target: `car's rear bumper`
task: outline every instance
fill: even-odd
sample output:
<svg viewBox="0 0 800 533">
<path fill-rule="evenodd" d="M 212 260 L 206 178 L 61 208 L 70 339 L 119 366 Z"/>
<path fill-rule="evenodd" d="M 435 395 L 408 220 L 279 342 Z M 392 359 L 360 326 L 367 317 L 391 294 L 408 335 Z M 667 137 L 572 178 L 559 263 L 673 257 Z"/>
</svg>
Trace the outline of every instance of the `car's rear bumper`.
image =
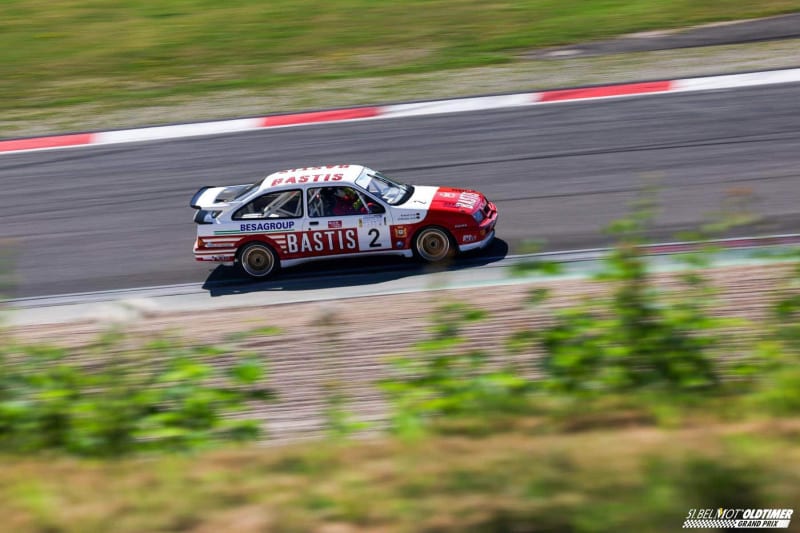
<svg viewBox="0 0 800 533">
<path fill-rule="evenodd" d="M 207 254 L 201 253 L 195 253 L 195 261 L 210 262 L 232 263 L 235 259 L 235 253 L 224 253 L 215 252 Z"/>
<path fill-rule="evenodd" d="M 193 253 L 196 261 L 224 262 L 226 263 L 235 261 L 236 247 L 230 246 L 228 242 L 222 242 L 218 239 L 215 245 L 211 246 L 206 245 L 211 239 L 206 237 L 196 239 L 193 249 Z"/>
</svg>

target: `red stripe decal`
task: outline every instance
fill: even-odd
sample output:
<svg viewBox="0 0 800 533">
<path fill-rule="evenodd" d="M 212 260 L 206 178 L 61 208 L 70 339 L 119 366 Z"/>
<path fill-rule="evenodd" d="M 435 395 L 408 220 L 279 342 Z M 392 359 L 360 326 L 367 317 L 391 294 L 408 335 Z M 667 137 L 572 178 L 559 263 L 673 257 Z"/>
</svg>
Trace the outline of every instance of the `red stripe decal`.
<svg viewBox="0 0 800 533">
<path fill-rule="evenodd" d="M 548 91 L 540 93 L 539 102 L 551 102 L 615 96 L 642 94 L 650 93 L 665 92 L 670 90 L 672 85 L 672 81 L 658 81 L 651 82 L 583 88 Z"/>
<path fill-rule="evenodd" d="M 0 141 L 0 152 L 8 152 L 61 147 L 91 144 L 93 134 L 75 134 L 69 135 L 53 136 L 14 140 Z"/>
<path fill-rule="evenodd" d="M 360 108 L 345 109 L 283 115 L 263 117 L 260 127 L 269 127 L 322 122 L 326 122 L 377 117 L 380 113 L 380 107 L 364 107 Z"/>
</svg>

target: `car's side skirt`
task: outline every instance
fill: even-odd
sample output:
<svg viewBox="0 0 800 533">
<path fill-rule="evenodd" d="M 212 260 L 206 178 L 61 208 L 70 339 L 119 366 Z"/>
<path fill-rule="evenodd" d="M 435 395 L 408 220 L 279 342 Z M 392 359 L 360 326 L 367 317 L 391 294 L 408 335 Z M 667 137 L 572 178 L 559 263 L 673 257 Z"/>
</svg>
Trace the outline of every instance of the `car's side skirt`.
<svg viewBox="0 0 800 533">
<path fill-rule="evenodd" d="M 398 249 L 396 250 L 375 251 L 344 254 L 339 254 L 320 256 L 307 257 L 291 259 L 285 259 L 280 261 L 282 267 L 289 267 L 309 262 L 323 260 L 328 260 L 344 258 L 384 255 L 397 255 L 408 258 L 414 257 L 411 249 Z"/>
</svg>

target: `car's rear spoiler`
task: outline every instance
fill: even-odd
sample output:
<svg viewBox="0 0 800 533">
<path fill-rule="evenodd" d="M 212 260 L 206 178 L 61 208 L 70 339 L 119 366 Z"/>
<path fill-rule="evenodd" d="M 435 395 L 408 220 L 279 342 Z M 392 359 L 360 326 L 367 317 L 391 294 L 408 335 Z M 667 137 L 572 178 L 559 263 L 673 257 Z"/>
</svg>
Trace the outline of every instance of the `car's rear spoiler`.
<svg viewBox="0 0 800 533">
<path fill-rule="evenodd" d="M 190 202 L 190 206 L 195 209 L 216 209 L 228 207 L 232 202 L 236 202 L 238 197 L 249 188 L 253 187 L 253 184 L 244 184 L 242 185 L 220 186 L 204 186 L 195 193 Z"/>
<path fill-rule="evenodd" d="M 199 211 L 195 215 L 194 220 L 199 224 L 208 224 L 213 223 L 215 218 L 223 211 L 237 202 L 237 198 L 248 189 L 254 187 L 254 184 L 243 184 L 245 185 L 222 186 L 205 186 L 199 189 L 193 196 L 189 206 Z"/>
<path fill-rule="evenodd" d="M 216 188 L 219 186 L 204 186 L 198 190 L 193 196 L 190 202 L 190 207 L 197 209 L 201 209 L 202 206 L 199 203 L 200 199 L 207 190 Z"/>
</svg>

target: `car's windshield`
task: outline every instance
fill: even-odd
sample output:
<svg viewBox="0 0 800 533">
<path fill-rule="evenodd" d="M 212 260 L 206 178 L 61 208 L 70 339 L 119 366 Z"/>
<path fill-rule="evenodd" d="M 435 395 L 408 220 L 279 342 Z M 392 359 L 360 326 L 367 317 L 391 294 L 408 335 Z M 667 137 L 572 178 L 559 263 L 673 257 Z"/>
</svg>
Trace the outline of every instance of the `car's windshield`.
<svg viewBox="0 0 800 533">
<path fill-rule="evenodd" d="M 377 195 L 386 202 L 391 205 L 398 205 L 403 203 L 409 199 L 413 193 L 413 186 L 400 183 L 393 180 L 378 171 L 366 170 L 355 180 L 356 184 L 371 193 Z"/>
</svg>

